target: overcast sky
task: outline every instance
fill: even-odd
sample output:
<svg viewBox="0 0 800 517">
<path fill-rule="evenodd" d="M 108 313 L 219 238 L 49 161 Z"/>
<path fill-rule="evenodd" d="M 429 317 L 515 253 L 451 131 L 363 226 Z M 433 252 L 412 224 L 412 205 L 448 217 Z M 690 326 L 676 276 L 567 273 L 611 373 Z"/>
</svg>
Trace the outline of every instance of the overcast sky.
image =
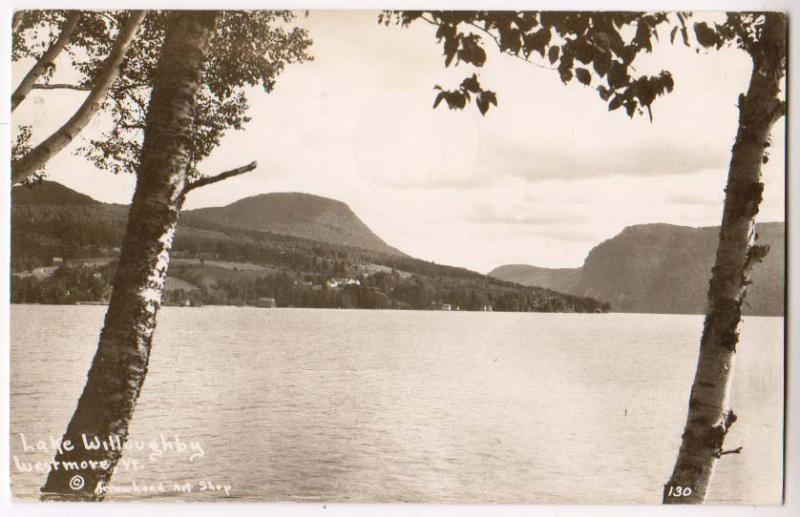
<svg viewBox="0 0 800 517">
<path fill-rule="evenodd" d="M 652 55 L 635 62 L 638 73 L 671 70 L 676 90 L 654 103 L 652 124 L 645 116 L 629 120 L 622 110 L 610 113 L 595 91 L 578 84 L 562 85 L 557 73 L 490 51 L 488 64 L 478 72 L 483 85 L 498 92 L 499 105 L 482 118 L 474 108 L 458 112 L 432 108 L 435 84 L 453 87 L 473 69 L 463 66 L 446 70 L 431 27 L 423 23 L 404 29 L 378 26 L 375 12 L 314 12 L 298 21 L 311 32 L 314 62 L 288 66 L 270 95 L 255 89 L 250 95 L 252 121 L 244 131 L 230 133 L 201 169 L 212 174 L 257 159 L 258 170 L 191 193 L 185 208 L 223 205 L 243 197 L 266 192 L 308 192 L 344 201 L 381 239 L 413 256 L 486 272 L 500 264 L 521 263 L 553 267 L 579 267 L 590 249 L 629 225 L 656 222 L 698 226 L 719 224 L 727 165 L 737 125 L 736 96 L 746 88 L 750 72 L 749 58 L 737 49 L 696 53 L 679 45 L 657 45 Z M 134 176 L 115 176 L 95 169 L 91 164 L 64 151 L 48 164 L 48 177 L 102 201 L 128 203 L 133 192 Z M 35 137 L 42 138 L 65 120 L 83 98 L 81 92 L 35 93 L 14 114 L 14 122 L 35 122 Z M 784 220 L 784 119 L 774 127 L 772 158 L 764 168 L 765 199 L 758 219 L 762 221 Z M 84 134 L 95 135 L 104 122 L 99 118 Z"/>
</svg>

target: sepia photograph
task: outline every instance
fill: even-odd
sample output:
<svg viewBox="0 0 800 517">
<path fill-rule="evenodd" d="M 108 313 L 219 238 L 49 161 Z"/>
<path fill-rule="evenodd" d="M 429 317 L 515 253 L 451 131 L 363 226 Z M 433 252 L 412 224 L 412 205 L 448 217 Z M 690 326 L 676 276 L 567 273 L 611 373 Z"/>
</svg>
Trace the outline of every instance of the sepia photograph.
<svg viewBox="0 0 800 517">
<path fill-rule="evenodd" d="M 9 17 L 10 72 L 8 241 L 8 475 L 13 502 L 218 502 L 655 505 L 782 505 L 785 488 L 788 54 L 790 15 L 780 11 L 484 10 L 312 9 L 294 10 L 16 9 Z"/>
</svg>

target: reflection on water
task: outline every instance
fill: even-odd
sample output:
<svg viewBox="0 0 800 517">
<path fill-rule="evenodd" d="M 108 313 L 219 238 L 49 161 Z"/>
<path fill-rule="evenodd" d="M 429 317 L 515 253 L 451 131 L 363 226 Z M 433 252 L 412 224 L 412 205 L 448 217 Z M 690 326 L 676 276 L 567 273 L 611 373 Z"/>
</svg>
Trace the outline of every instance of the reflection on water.
<svg viewBox="0 0 800 517">
<path fill-rule="evenodd" d="M 113 479 L 109 498 L 251 498 L 260 500 L 593 503 L 658 503 L 679 445 L 702 323 L 701 316 L 610 314 L 605 315 L 223 308 L 162 308 L 149 373 L 132 425 L 131 443 L 145 444 L 126 451 Z M 62 434 L 82 389 L 106 307 L 88 306 L 11 306 L 11 481 L 15 498 L 35 499 L 46 474 L 20 471 L 21 464 L 52 460 L 52 451 L 24 450 L 20 433 L 30 442 Z M 743 325 L 732 406 L 740 418 L 728 436 L 727 447 L 744 446 L 742 455 L 726 455 L 719 465 L 710 498 L 716 502 L 777 503 L 782 491 L 783 319 L 748 317 Z"/>
</svg>

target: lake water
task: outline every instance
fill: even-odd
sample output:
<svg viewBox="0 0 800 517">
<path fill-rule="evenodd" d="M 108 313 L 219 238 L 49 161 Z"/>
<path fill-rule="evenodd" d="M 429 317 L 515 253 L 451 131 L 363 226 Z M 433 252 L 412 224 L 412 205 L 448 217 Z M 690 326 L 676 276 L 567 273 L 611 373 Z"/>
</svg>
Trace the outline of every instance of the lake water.
<svg viewBox="0 0 800 517">
<path fill-rule="evenodd" d="M 176 447 L 160 456 L 147 449 L 127 451 L 112 480 L 111 500 L 134 498 L 203 499 L 225 497 L 277 501 L 352 501 L 598 503 L 659 503 L 679 445 L 703 319 L 699 315 L 481 313 L 237 308 L 231 307 L 167 308 L 161 310 L 148 375 L 131 427 L 131 443 L 169 442 Z M 11 483 L 15 498 L 36 499 L 46 474 L 19 471 L 14 462 L 51 461 L 53 452 L 23 451 L 20 433 L 30 442 L 61 436 L 82 389 L 105 312 L 104 306 L 11 306 Z M 782 488 L 783 371 L 783 318 L 746 317 L 743 325 L 732 406 L 740 418 L 727 437 L 726 448 L 744 447 L 742 453 L 722 457 L 710 493 L 711 502 L 778 503 Z M 203 455 L 190 460 L 189 442 L 202 447 Z M 123 493 L 150 485 L 157 490 L 146 494 Z M 190 493 L 175 491 L 175 482 L 193 487 Z M 213 490 L 200 490 L 202 481 L 211 483 Z M 177 451 L 176 436 L 188 451 Z"/>
</svg>

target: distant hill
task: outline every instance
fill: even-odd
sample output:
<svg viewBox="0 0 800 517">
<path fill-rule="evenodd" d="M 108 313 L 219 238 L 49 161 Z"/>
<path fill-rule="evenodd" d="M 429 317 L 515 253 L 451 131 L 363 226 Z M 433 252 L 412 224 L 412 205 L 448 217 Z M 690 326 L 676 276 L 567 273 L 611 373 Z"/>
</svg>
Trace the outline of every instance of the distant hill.
<svg viewBox="0 0 800 517">
<path fill-rule="evenodd" d="M 549 289 L 557 290 L 562 289 L 566 292 L 574 290 L 581 273 L 581 268 L 563 268 L 553 269 L 521 264 L 511 264 L 497 267 L 489 273 L 490 276 L 507 281 L 518 283 L 523 285 L 538 286 Z"/>
<path fill-rule="evenodd" d="M 12 188 L 12 205 L 16 206 L 33 204 L 40 205 L 97 205 L 101 203 L 95 200 L 89 196 L 75 191 L 59 183 L 50 181 L 45 181 L 34 186 L 20 186 Z"/>
<path fill-rule="evenodd" d="M 190 224 L 197 219 L 231 227 L 293 236 L 333 244 L 341 244 L 389 254 L 402 255 L 400 251 L 388 245 L 370 230 L 352 211 L 344 202 L 304 193 L 268 193 L 245 198 L 225 206 L 183 211 L 181 215 L 183 220 Z"/>
<path fill-rule="evenodd" d="M 588 296 L 609 301 L 613 310 L 624 312 L 701 314 L 705 312 L 707 291 L 717 243 L 718 227 L 695 228 L 665 224 L 647 224 L 627 227 L 618 235 L 603 242 L 591 250 L 582 267 L 573 269 L 552 269 L 521 265 L 505 265 L 494 269 L 489 275 L 499 279 L 531 286 L 535 285 L 580 296 Z M 769 244 L 771 248 L 765 260 L 754 267 L 743 313 L 759 315 L 782 315 L 784 310 L 785 224 L 779 222 L 759 223 L 756 228 L 760 244 Z"/>
</svg>

